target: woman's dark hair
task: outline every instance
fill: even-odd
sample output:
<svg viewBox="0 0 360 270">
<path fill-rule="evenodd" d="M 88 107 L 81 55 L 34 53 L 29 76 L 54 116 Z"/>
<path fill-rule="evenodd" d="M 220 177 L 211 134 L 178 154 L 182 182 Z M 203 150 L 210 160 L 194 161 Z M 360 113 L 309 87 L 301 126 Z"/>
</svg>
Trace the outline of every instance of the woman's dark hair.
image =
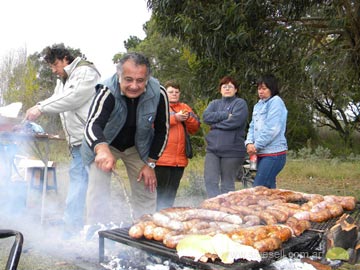
<svg viewBox="0 0 360 270">
<path fill-rule="evenodd" d="M 224 76 L 224 77 L 220 79 L 219 84 L 219 91 L 220 91 L 223 84 L 225 84 L 232 83 L 237 91 L 238 89 L 238 84 L 236 80 L 229 76 Z"/>
<path fill-rule="evenodd" d="M 278 84 L 277 80 L 275 76 L 271 74 L 267 74 L 269 75 L 264 75 L 259 78 L 256 83 L 258 88 L 261 84 L 265 84 L 266 87 L 269 88 L 269 89 L 271 93 L 271 97 L 275 96 L 280 94 L 278 86 Z"/>
<path fill-rule="evenodd" d="M 66 49 L 63 43 L 59 43 L 61 44 L 55 44 L 50 47 L 51 46 L 46 47 L 43 51 L 44 59 L 48 64 L 54 64 L 54 63 L 57 59 L 62 60 L 66 57 L 69 63 L 72 63 L 75 58 L 70 52 L 68 49 Z"/>
</svg>

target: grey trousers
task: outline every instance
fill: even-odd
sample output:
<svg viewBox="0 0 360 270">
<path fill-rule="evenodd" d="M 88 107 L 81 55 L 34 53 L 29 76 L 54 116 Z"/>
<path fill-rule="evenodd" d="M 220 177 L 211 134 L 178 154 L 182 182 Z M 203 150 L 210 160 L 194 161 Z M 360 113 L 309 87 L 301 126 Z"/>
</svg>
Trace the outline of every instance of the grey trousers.
<svg viewBox="0 0 360 270">
<path fill-rule="evenodd" d="M 204 176 L 205 185 L 207 193 L 208 198 L 214 197 L 220 194 L 226 193 L 235 190 L 235 182 L 236 176 L 240 166 L 243 164 L 244 158 L 238 157 L 236 158 L 220 157 L 211 152 L 207 152 L 205 157 Z"/>
<path fill-rule="evenodd" d="M 110 148 L 112 153 L 116 159 L 121 159 L 125 166 L 130 184 L 131 194 L 128 194 L 130 198 L 131 211 L 134 219 L 136 219 L 145 214 L 150 214 L 155 212 L 156 208 L 156 192 L 152 193 L 145 188 L 143 181 L 137 181 L 140 170 L 145 164 L 140 158 L 138 153 L 134 147 L 132 147 L 121 152 L 114 148 Z M 116 215 L 116 212 L 111 214 L 111 173 L 105 172 L 98 168 L 94 162 L 90 165 L 89 174 L 89 183 L 87 197 L 87 224 L 92 224 L 101 223 L 105 224 L 112 221 L 112 215 Z M 123 207 L 129 207 L 129 205 L 124 201 Z"/>
</svg>

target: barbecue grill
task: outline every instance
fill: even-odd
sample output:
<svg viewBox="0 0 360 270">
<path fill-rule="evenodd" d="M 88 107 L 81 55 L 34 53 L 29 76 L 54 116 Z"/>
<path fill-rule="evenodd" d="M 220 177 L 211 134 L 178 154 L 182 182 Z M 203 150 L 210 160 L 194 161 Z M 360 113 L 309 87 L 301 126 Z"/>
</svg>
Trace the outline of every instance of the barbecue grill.
<svg viewBox="0 0 360 270">
<path fill-rule="evenodd" d="M 8 238 L 14 236 L 15 238 L 8 259 L 5 270 L 16 270 L 20 259 L 23 243 L 23 237 L 22 233 L 17 231 L 11 230 L 2 230 L 4 229 L 0 230 L 0 238 Z"/>
<path fill-rule="evenodd" d="M 204 263 L 192 259 L 187 257 L 179 257 L 176 250 L 165 247 L 162 243 L 154 240 L 148 240 L 144 238 L 138 239 L 134 239 L 129 236 L 129 228 L 120 228 L 109 230 L 99 231 L 99 263 L 104 262 L 105 258 L 105 239 L 109 239 L 132 247 L 138 248 L 150 253 L 168 258 L 178 263 L 197 269 L 219 269 L 238 270 L 263 267 L 280 258 L 294 254 L 302 254 L 308 256 L 314 255 L 322 258 L 326 251 L 324 242 L 324 233 L 333 226 L 334 226 L 338 218 L 334 218 L 325 222 L 319 223 L 311 223 L 311 229 L 304 232 L 301 236 L 292 238 L 283 244 L 281 249 L 270 252 L 261 253 L 262 258 L 261 262 L 257 262 L 242 260 L 238 260 L 231 264 L 225 264 L 218 260 Z M 357 223 L 360 221 L 360 205 L 358 204 L 353 212 L 348 212 L 352 216 Z"/>
</svg>

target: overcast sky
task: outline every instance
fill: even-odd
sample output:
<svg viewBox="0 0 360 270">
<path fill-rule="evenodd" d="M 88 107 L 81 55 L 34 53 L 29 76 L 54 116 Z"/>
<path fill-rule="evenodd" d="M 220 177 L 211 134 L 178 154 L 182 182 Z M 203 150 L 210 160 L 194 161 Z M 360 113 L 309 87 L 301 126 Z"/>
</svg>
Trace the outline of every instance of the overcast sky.
<svg viewBox="0 0 360 270">
<path fill-rule="evenodd" d="M 119 52 L 126 52 L 122 43 L 132 35 L 143 39 L 145 35 L 143 28 L 143 24 L 150 19 L 151 14 L 147 9 L 146 0 L 64 0 L 60 1 L 46 0 L 0 0 L 0 8 L 1 12 L 0 21 L 1 28 L 0 57 L 22 48 L 26 48 L 29 55 L 50 45 L 63 42 L 67 46 L 80 49 L 86 55 L 88 60 L 94 62 L 102 74 L 103 80 L 115 73 L 115 67 L 112 63 L 112 57 Z"/>
</svg>

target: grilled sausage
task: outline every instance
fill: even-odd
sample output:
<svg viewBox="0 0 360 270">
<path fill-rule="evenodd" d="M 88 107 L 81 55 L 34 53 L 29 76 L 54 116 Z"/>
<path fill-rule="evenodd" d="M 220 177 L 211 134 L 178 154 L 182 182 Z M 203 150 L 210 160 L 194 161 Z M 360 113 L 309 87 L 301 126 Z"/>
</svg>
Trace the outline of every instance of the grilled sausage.
<svg viewBox="0 0 360 270">
<path fill-rule="evenodd" d="M 163 241 L 165 237 L 170 231 L 168 228 L 160 227 L 155 227 L 153 230 L 152 235 L 153 233 L 153 239 L 157 241 L 161 241 L 161 242 Z"/>
<path fill-rule="evenodd" d="M 266 238 L 259 241 L 254 242 L 253 247 L 257 249 L 259 252 L 272 251 L 280 248 L 282 244 L 282 242 L 279 238 L 275 237 L 268 237 L 270 238 Z"/>
<path fill-rule="evenodd" d="M 152 223 L 147 224 L 144 228 L 144 237 L 149 240 L 152 240 L 153 238 L 153 232 L 156 227 L 157 227 L 156 224 Z"/>
<path fill-rule="evenodd" d="M 315 222 L 323 222 L 331 218 L 331 214 L 329 210 L 326 208 L 315 212 L 311 211 L 310 212 L 310 221 Z"/>
<path fill-rule="evenodd" d="M 260 216 L 254 215 L 248 215 L 243 217 L 245 224 L 246 225 L 250 226 L 259 225 L 261 221 L 259 217 Z"/>
<path fill-rule="evenodd" d="M 286 221 L 288 217 L 288 214 L 284 211 L 278 210 L 280 209 L 276 210 L 273 208 L 269 207 L 266 209 L 266 213 L 267 212 L 276 218 L 276 219 L 278 223 L 282 223 Z"/>
</svg>

